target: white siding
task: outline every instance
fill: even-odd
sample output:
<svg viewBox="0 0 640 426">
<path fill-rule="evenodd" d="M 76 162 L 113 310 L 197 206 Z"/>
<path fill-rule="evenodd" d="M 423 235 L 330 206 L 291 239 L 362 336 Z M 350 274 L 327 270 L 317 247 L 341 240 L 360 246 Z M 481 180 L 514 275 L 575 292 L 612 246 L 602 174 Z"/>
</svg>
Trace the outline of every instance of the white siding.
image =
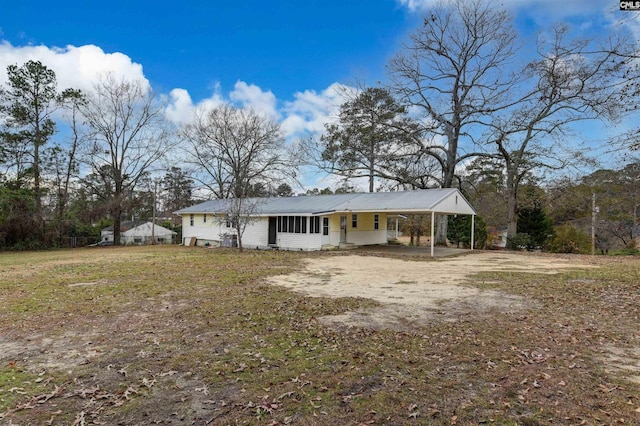
<svg viewBox="0 0 640 426">
<path fill-rule="evenodd" d="M 320 250 L 322 245 L 321 238 L 321 234 L 297 233 L 277 233 L 277 245 L 280 249 L 287 250 Z"/>
<path fill-rule="evenodd" d="M 329 240 L 328 244 L 338 247 L 340 242 L 340 232 L 339 230 L 335 231 L 330 229 L 329 236 Z"/>
<path fill-rule="evenodd" d="M 439 202 L 437 206 L 437 210 L 441 212 L 451 212 L 457 214 L 474 215 L 475 213 L 471 207 L 468 203 L 459 192 L 455 192 L 450 194 L 445 198 Z"/>
<path fill-rule="evenodd" d="M 335 228 L 333 221 L 329 223 L 330 227 L 328 236 L 322 235 L 322 217 L 320 222 L 321 228 L 319 233 L 309 233 L 310 227 L 307 216 L 307 233 L 294 233 L 276 232 L 276 246 L 283 250 L 319 250 L 325 245 L 339 246 L 340 238 L 340 230 Z M 235 229 L 226 227 L 226 223 L 208 215 L 207 222 L 203 222 L 203 215 L 195 215 L 194 226 L 190 225 L 190 216 L 186 214 L 183 218 L 183 243 L 188 245 L 191 237 L 196 237 L 199 241 L 198 246 L 208 242 L 214 244 L 221 243 L 224 234 L 236 234 Z M 244 247 L 250 249 L 268 249 L 268 217 L 257 219 L 246 227 L 242 238 Z M 359 230 L 349 229 L 347 233 L 347 241 L 356 245 L 387 244 L 386 225 L 385 229 L 375 230 Z M 381 228 L 384 223 L 381 219 Z"/>
<path fill-rule="evenodd" d="M 202 215 L 195 215 L 193 227 L 190 224 L 190 219 L 189 215 L 183 216 L 183 244 L 188 245 L 191 238 L 195 237 L 203 243 L 209 242 L 214 243 L 220 242 L 223 234 L 235 233 L 233 229 L 226 228 L 225 223 L 220 221 L 216 218 L 211 217 L 211 215 L 207 215 L 207 222 L 203 222 L 203 218 Z"/>
<path fill-rule="evenodd" d="M 268 218 L 259 218 L 248 225 L 242 235 L 243 247 L 248 248 L 257 248 L 264 249 L 268 247 Z"/>
</svg>

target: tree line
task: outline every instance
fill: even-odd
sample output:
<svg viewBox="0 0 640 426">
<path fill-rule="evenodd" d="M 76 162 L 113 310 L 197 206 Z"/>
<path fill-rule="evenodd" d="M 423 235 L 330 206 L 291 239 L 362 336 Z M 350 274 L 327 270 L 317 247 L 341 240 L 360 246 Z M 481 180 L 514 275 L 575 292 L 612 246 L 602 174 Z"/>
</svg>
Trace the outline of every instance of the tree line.
<svg viewBox="0 0 640 426">
<path fill-rule="evenodd" d="M 371 192 L 375 182 L 386 189 L 463 188 L 473 175 L 466 172 L 469 163 L 482 170 L 495 170 L 500 178 L 502 200 L 508 237 L 513 240 L 518 232 L 521 192 L 531 176 L 549 172 L 557 174 L 593 160 L 586 155 L 584 146 L 566 142 L 575 135 L 576 123 L 594 121 L 612 129 L 638 104 L 640 71 L 637 41 L 614 30 L 603 36 L 582 38 L 565 25 L 559 24 L 543 32 L 534 42 L 520 38 L 514 28 L 513 19 L 502 7 L 481 0 L 436 6 L 425 15 L 423 23 L 388 64 L 390 83 L 379 87 L 366 87 L 354 93 L 341 107 L 336 122 L 327 126 L 325 135 L 306 141 L 319 167 L 348 179 L 356 177 L 367 178 Z M 617 136 L 623 149 L 636 147 L 639 131 L 635 129 Z M 446 217 L 438 222 L 437 242 L 445 243 L 448 221 Z"/>
<path fill-rule="evenodd" d="M 289 144 L 279 123 L 267 116 L 228 104 L 197 110 L 188 124 L 178 127 L 166 120 L 161 99 L 142 81 L 133 81 L 104 73 L 89 92 L 68 88 L 59 90 L 54 72 L 38 60 L 7 66 L 7 82 L 0 90 L 0 247 L 44 247 L 62 245 L 71 237 L 96 238 L 97 228 L 111 222 L 117 244 L 124 218 L 148 218 L 156 199 L 169 212 L 189 205 L 199 196 L 231 199 L 230 211 L 237 218 L 255 208 L 246 201 L 255 197 L 293 195 L 303 166 L 315 166 L 344 180 L 337 192 L 352 191 L 354 178 L 366 179 L 369 191 L 459 187 L 478 209 L 489 227 L 505 227 L 509 239 L 519 245 L 540 245 L 540 241 L 520 241 L 525 216 L 539 210 L 560 222 L 576 224 L 584 215 L 584 192 L 609 195 L 629 189 L 608 174 L 624 176 L 626 172 L 603 170 L 582 178 L 590 184 L 559 179 L 569 168 L 592 161 L 582 147 L 572 143 L 576 123 L 594 120 L 611 127 L 628 115 L 640 95 L 637 43 L 617 32 L 583 39 L 564 24 L 548 29 L 533 42 L 520 38 L 514 27 L 513 17 L 501 7 L 482 0 L 436 6 L 426 13 L 422 23 L 388 64 L 389 79 L 386 85 L 360 87 L 346 93 L 338 115 L 325 125 L 324 133 Z M 634 203 L 631 234 L 621 213 L 612 213 L 607 234 L 622 242 L 636 234 Z M 449 217 L 438 221 L 437 240 L 443 243 L 459 225 Z M 626 151 L 638 145 L 637 128 L 618 135 L 619 146 Z M 551 172 L 555 180 L 543 180 L 544 172 Z M 309 195 L 331 190 L 308 190 Z"/>
</svg>

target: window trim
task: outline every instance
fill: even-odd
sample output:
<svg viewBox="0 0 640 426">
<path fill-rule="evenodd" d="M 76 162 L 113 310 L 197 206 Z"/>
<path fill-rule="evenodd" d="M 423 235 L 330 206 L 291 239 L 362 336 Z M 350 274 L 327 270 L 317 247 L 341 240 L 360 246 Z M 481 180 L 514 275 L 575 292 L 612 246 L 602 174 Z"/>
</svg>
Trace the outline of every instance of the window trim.
<svg viewBox="0 0 640 426">
<path fill-rule="evenodd" d="M 374 214 L 374 230 L 379 230 L 379 214 Z"/>
<path fill-rule="evenodd" d="M 351 222 L 352 228 L 357 229 L 358 225 L 358 215 L 356 214 L 352 214 Z"/>
</svg>

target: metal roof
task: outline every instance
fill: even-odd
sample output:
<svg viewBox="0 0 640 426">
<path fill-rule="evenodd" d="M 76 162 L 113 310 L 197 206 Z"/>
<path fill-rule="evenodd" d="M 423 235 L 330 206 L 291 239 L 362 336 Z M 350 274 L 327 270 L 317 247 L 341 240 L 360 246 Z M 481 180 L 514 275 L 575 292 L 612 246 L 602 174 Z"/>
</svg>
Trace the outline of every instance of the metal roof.
<svg viewBox="0 0 640 426">
<path fill-rule="evenodd" d="M 312 215 L 327 214 L 337 212 L 375 212 L 398 213 L 438 213 L 472 215 L 477 214 L 473 208 L 456 188 L 434 189 L 394 192 L 356 193 L 329 195 L 262 198 L 247 199 L 249 204 L 255 206 L 255 214 L 264 216 L 273 215 Z M 175 212 L 179 215 L 201 213 L 225 213 L 229 211 L 231 200 L 217 199 L 204 202 Z"/>
</svg>

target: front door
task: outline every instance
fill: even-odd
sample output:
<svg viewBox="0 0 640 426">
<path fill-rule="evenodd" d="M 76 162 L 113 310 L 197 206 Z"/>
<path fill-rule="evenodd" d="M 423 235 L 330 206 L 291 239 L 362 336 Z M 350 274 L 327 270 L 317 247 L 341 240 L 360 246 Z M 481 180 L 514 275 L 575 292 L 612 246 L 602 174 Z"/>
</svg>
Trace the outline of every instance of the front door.
<svg viewBox="0 0 640 426">
<path fill-rule="evenodd" d="M 346 238 L 347 230 L 347 216 L 341 214 L 340 219 L 340 243 L 346 243 L 347 241 L 347 236 Z"/>
<path fill-rule="evenodd" d="M 277 241 L 277 217 L 269 217 L 268 234 L 268 244 L 271 245 L 276 245 Z"/>
</svg>

